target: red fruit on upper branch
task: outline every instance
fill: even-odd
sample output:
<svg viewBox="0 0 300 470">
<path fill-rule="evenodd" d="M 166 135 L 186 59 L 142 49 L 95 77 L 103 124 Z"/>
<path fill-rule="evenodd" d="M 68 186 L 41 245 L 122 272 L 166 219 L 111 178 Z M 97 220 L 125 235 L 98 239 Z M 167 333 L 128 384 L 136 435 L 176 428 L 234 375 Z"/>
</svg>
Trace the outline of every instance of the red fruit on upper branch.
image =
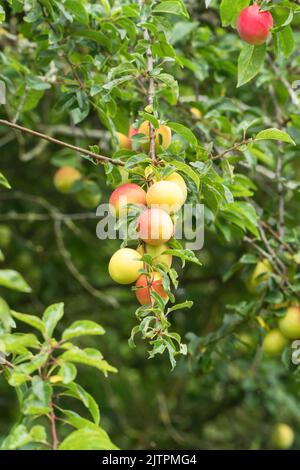
<svg viewBox="0 0 300 470">
<path fill-rule="evenodd" d="M 258 5 L 252 5 L 244 9 L 243 9 L 239 16 L 237 26 L 238 31 L 241 38 L 242 39 L 249 44 L 254 45 L 259 45 L 265 43 L 269 35 L 270 30 L 273 26 L 273 17 L 269 11 L 262 11 Z"/>
</svg>

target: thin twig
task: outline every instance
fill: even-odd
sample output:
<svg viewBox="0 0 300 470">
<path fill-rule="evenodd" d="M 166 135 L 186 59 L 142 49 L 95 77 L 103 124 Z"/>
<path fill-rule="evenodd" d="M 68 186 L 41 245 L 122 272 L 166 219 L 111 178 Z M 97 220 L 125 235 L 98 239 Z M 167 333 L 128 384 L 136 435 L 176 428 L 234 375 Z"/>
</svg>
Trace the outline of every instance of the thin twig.
<svg viewBox="0 0 300 470">
<path fill-rule="evenodd" d="M 218 154 L 210 156 L 211 161 L 212 160 L 215 160 L 223 158 L 227 153 L 232 152 L 237 150 L 244 145 L 246 145 L 252 141 L 251 137 L 250 139 L 244 139 L 240 142 L 237 143 L 233 145 L 229 148 Z"/>
<path fill-rule="evenodd" d="M 263 221 L 260 222 L 260 223 L 276 240 L 279 243 L 291 254 L 294 255 L 296 252 L 285 242 L 281 239 L 278 233 L 275 230 L 274 231 L 270 225 Z"/>
<path fill-rule="evenodd" d="M 111 163 L 117 165 L 124 166 L 124 164 L 121 160 L 115 159 L 101 155 L 99 155 L 93 152 L 73 145 L 62 141 L 47 135 L 19 125 L 9 121 L 0 119 L 0 124 L 20 131 L 48 141 L 57 145 L 73 150 L 78 153 L 89 156 L 96 160 L 99 163 Z"/>
</svg>

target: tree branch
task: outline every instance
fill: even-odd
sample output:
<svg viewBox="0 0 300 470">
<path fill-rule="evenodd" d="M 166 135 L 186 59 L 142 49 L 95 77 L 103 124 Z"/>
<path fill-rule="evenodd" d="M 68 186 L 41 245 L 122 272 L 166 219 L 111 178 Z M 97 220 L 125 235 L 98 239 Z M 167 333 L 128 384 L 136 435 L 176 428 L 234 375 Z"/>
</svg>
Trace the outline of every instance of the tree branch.
<svg viewBox="0 0 300 470">
<path fill-rule="evenodd" d="M 155 84 L 154 77 L 152 76 L 153 68 L 153 56 L 152 52 L 151 45 L 147 49 L 147 74 L 149 77 L 148 100 L 148 105 L 153 113 L 154 111 L 154 106 Z M 150 121 L 149 124 L 150 149 L 150 156 L 152 161 L 154 165 L 158 164 L 155 151 L 155 130 L 153 125 Z M 150 43 L 151 39 L 147 28 L 143 28 L 143 34 L 144 40 Z M 142 12 L 143 6 L 143 0 L 139 0 L 140 13 Z"/>
<path fill-rule="evenodd" d="M 115 159 L 101 155 L 99 155 L 91 151 L 76 146 L 57 139 L 47 135 L 19 125 L 12 122 L 6 120 L 0 119 L 0 124 L 34 136 L 63 147 L 68 148 L 78 153 L 92 157 L 98 163 L 104 164 L 105 163 L 111 163 L 115 165 L 124 166 L 125 164 L 121 160 Z"/>
</svg>

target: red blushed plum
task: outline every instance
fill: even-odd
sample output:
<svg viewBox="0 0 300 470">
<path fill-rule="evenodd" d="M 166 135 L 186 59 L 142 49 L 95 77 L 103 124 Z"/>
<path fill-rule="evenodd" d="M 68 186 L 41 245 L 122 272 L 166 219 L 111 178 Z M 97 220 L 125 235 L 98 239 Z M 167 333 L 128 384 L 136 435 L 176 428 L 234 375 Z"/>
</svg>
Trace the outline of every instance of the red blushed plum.
<svg viewBox="0 0 300 470">
<path fill-rule="evenodd" d="M 119 132 L 116 132 L 116 134 L 118 141 L 120 149 L 125 149 L 130 150 L 132 149 L 131 140 L 130 138 L 129 138 L 125 135 Z"/>
<path fill-rule="evenodd" d="M 174 228 L 173 223 L 170 217 L 166 212 L 161 209 L 157 208 L 153 208 L 146 210 L 139 216 L 138 223 L 138 229 L 139 237 L 146 243 L 150 245 L 160 245 L 166 242 L 173 236 L 174 232 Z"/>
<path fill-rule="evenodd" d="M 139 133 L 139 130 L 134 128 L 132 125 L 131 125 L 128 132 L 128 138 L 131 140 L 133 136 Z"/>
<path fill-rule="evenodd" d="M 144 274 L 139 277 L 136 283 L 136 288 L 135 292 L 138 302 L 142 305 L 150 305 L 153 303 L 153 299 L 151 296 L 151 292 L 156 292 L 160 297 L 164 299 L 168 297 L 168 296 L 163 287 L 162 280 L 160 273 L 156 272 L 154 273 L 150 273 L 150 276 L 147 276 Z"/>
<path fill-rule="evenodd" d="M 240 36 L 242 40 L 252 45 L 259 45 L 265 43 L 270 33 L 270 30 L 273 26 L 273 17 L 269 11 L 261 11 L 260 6 L 256 5 L 252 5 L 244 9 L 243 9 L 238 18 L 237 28 Z"/>
<path fill-rule="evenodd" d="M 125 205 L 132 204 L 142 206 L 146 206 L 146 193 L 141 187 L 136 184 L 131 183 L 127 183 L 122 185 L 115 189 L 111 195 L 109 200 L 109 204 L 114 208 L 117 216 L 119 216 L 125 209 Z"/>
</svg>

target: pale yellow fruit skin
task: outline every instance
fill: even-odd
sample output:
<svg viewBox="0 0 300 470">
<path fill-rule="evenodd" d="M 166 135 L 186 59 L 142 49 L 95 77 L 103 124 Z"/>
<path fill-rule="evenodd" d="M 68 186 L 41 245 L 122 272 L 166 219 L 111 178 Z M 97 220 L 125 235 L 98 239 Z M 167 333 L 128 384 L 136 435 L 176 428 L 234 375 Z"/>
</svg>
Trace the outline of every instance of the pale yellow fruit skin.
<svg viewBox="0 0 300 470">
<path fill-rule="evenodd" d="M 274 427 L 272 435 L 272 441 L 276 448 L 279 449 L 283 450 L 288 449 L 293 445 L 294 439 L 294 432 L 292 428 L 286 424 L 284 423 L 279 423 Z"/>
<path fill-rule="evenodd" d="M 263 341 L 263 345 L 262 346 L 265 353 L 271 356 L 275 356 L 280 355 L 288 343 L 288 339 L 283 335 L 279 329 L 273 329 L 267 333 Z"/>
<path fill-rule="evenodd" d="M 183 205 L 187 198 L 187 187 L 185 182 L 181 175 L 175 172 L 176 173 L 173 173 L 166 178 L 166 181 L 172 182 L 177 184 L 180 188 L 182 192 L 183 196 Z"/>
<path fill-rule="evenodd" d="M 198 108 L 194 107 L 190 108 L 191 113 L 195 118 L 200 119 L 202 117 L 202 113 L 201 112 Z"/>
<path fill-rule="evenodd" d="M 164 244 L 156 246 L 145 244 L 144 248 L 142 245 L 136 250 L 142 255 L 145 253 L 151 255 L 153 259 L 153 265 L 155 266 L 158 264 L 164 264 L 169 267 L 171 267 L 172 263 L 172 255 L 166 254 L 161 254 L 165 251 L 169 249 L 169 247 L 168 246 Z"/>
<path fill-rule="evenodd" d="M 146 200 L 148 207 L 154 207 L 162 209 L 168 213 L 174 213 L 178 211 L 182 206 L 184 202 L 182 190 L 180 189 L 179 185 L 173 182 L 165 181 L 160 181 L 153 184 L 147 191 Z"/>
<path fill-rule="evenodd" d="M 143 267 L 143 263 L 144 262 L 140 261 L 141 257 L 140 253 L 133 249 L 127 248 L 122 248 L 115 252 L 111 258 L 109 264 L 108 268 L 111 278 L 116 282 L 120 284 L 131 284 L 137 280 L 141 273 L 139 272 Z"/>
<path fill-rule="evenodd" d="M 288 307 L 287 311 L 285 316 L 279 320 L 279 327 L 282 333 L 287 337 L 291 339 L 300 339 L 300 308 L 298 307 Z"/>
<path fill-rule="evenodd" d="M 159 246 L 167 242 L 173 236 L 174 232 L 174 226 L 170 215 L 163 210 L 159 208 L 152 208 L 142 212 L 138 219 L 138 229 L 139 237 L 146 243 L 153 246 Z"/>
<path fill-rule="evenodd" d="M 125 135 L 119 132 L 116 132 L 116 134 L 118 141 L 120 149 L 126 149 L 131 150 L 132 148 L 131 139 L 130 139 Z"/>
<path fill-rule="evenodd" d="M 247 284 L 247 288 L 248 287 L 250 291 L 255 292 L 259 284 L 264 281 L 268 280 L 269 276 L 269 275 L 272 271 L 272 267 L 270 263 L 267 259 L 258 262 Z"/>
</svg>

